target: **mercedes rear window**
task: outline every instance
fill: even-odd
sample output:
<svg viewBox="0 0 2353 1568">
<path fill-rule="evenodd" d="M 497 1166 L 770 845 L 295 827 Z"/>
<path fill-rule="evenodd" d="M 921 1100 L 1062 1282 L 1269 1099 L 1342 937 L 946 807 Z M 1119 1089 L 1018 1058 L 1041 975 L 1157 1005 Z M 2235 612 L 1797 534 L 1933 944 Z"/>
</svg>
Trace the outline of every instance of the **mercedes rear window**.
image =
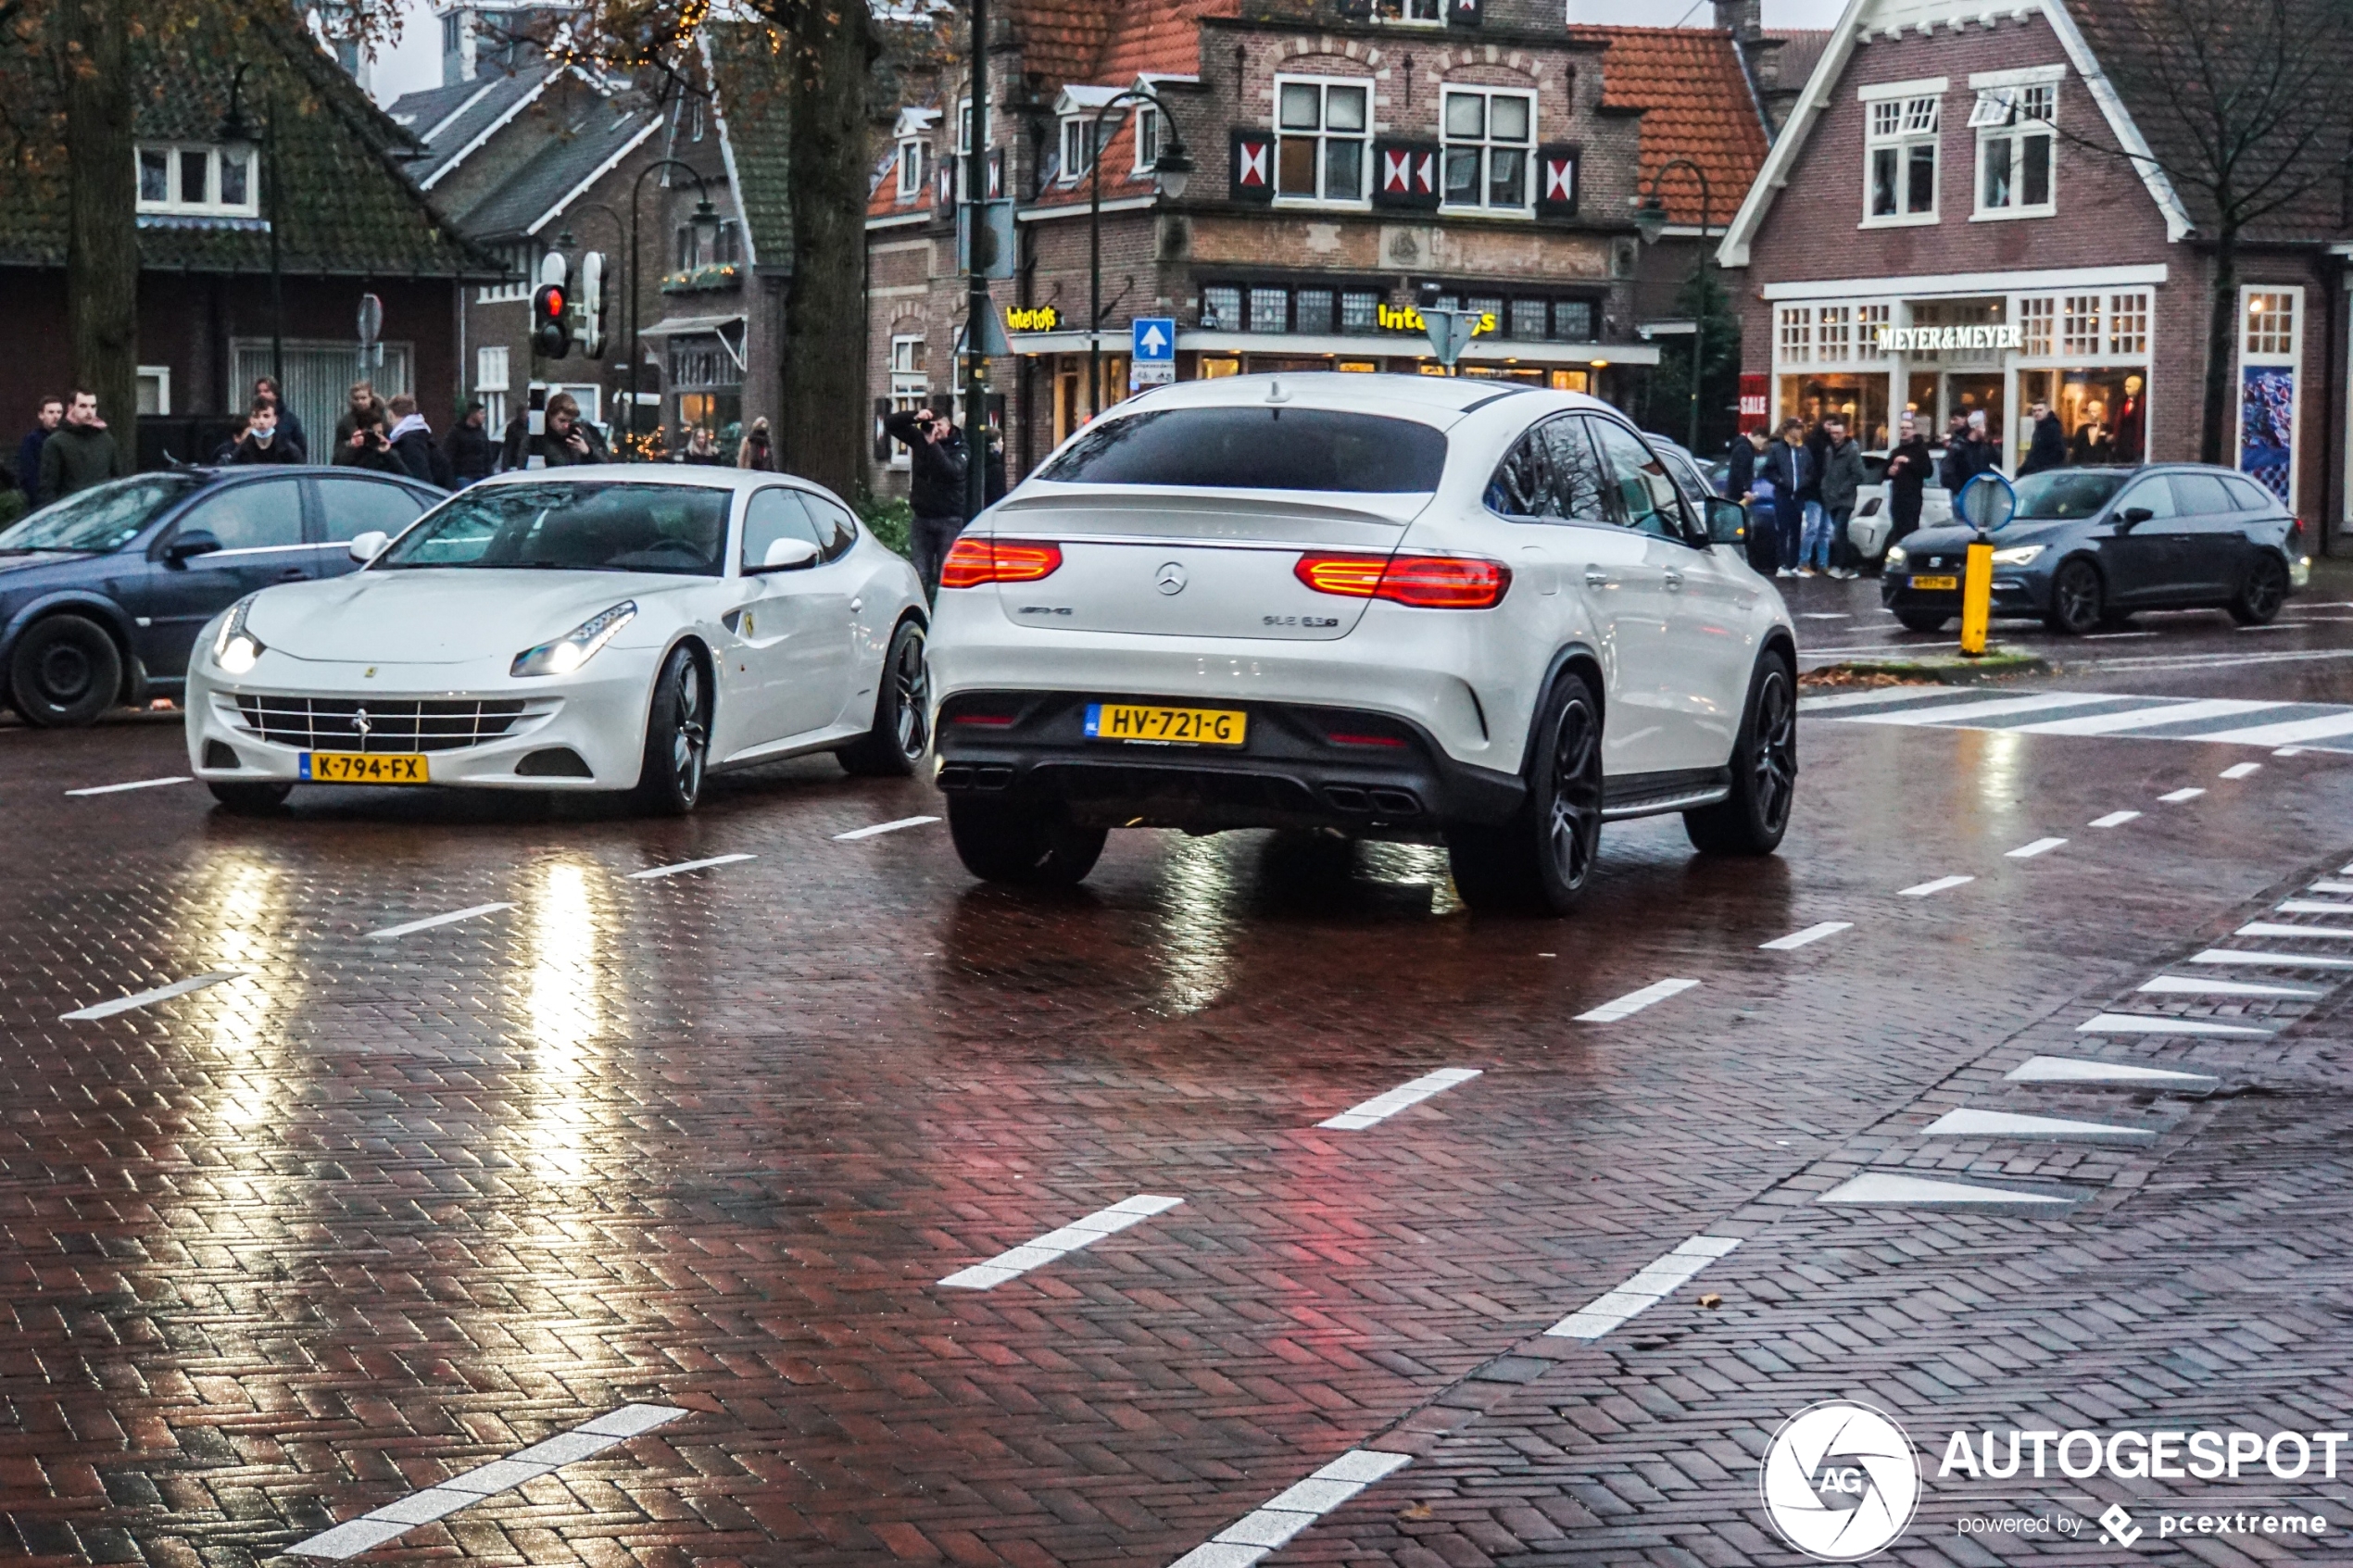
<svg viewBox="0 0 2353 1568">
<path fill-rule="evenodd" d="M 1156 409 L 1103 420 L 1089 428 L 1049 463 L 1039 477 L 1055 483 L 1417 495 L 1437 489 L 1448 445 L 1443 432 L 1412 420 L 1339 410 L 1246 406 Z"/>
</svg>

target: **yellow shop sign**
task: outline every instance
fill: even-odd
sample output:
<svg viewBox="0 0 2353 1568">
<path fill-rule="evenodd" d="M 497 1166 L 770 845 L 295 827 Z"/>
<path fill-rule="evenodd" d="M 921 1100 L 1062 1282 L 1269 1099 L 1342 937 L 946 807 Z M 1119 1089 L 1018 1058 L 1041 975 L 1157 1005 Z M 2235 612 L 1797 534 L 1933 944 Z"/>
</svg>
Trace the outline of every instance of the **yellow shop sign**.
<svg viewBox="0 0 2353 1568">
<path fill-rule="evenodd" d="M 1015 307 L 1005 310 L 1003 318 L 1007 330 L 1018 332 L 1044 332 L 1055 330 L 1060 323 L 1061 318 L 1056 307 L 1046 305 L 1031 307 Z"/>
<path fill-rule="evenodd" d="M 1383 304 L 1377 306 L 1377 324 L 1383 331 L 1419 332 L 1427 330 L 1424 318 L 1418 309 L 1411 307 L 1397 307 Z M 1474 336 L 1491 334 L 1499 330 L 1498 319 L 1493 312 L 1482 312 L 1474 330 Z"/>
</svg>

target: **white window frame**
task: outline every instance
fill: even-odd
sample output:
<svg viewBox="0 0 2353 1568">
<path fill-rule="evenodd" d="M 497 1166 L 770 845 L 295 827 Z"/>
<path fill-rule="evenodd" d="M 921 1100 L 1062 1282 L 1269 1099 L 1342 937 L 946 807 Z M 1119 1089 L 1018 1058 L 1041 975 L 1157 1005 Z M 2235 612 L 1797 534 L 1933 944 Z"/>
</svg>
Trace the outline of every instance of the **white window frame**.
<svg viewBox="0 0 2353 1568">
<path fill-rule="evenodd" d="M 1091 111 L 1062 117 L 1058 136 L 1058 180 L 1065 185 L 1074 184 L 1086 178 L 1092 169 L 1094 153 L 1100 148 L 1089 145 L 1090 137 L 1101 135 L 1094 128 L 1100 124 Z"/>
<path fill-rule="evenodd" d="M 503 345 L 477 345 L 473 397 L 484 404 L 485 411 L 485 427 L 492 432 L 503 432 L 506 425 L 508 395 L 511 389 L 511 358 L 510 346 Z"/>
<path fill-rule="evenodd" d="M 924 356 L 919 353 L 928 341 L 923 333 L 894 333 L 889 342 L 889 377 L 891 411 L 907 411 L 925 405 L 930 395 L 930 386 L 920 362 Z M 888 467 L 903 470 L 911 466 L 911 453 L 906 445 L 892 437 Z"/>
<path fill-rule="evenodd" d="M 521 275 L 520 281 L 484 284 L 479 288 L 477 298 L 479 304 L 527 301 L 535 290 L 538 258 L 534 243 L 526 241 L 516 244 L 491 247 L 512 270 Z"/>
<path fill-rule="evenodd" d="M 166 417 L 171 413 L 171 367 L 165 365 L 140 365 L 135 367 L 134 382 L 151 382 L 155 383 L 157 407 L 151 411 L 157 415 Z"/>
<path fill-rule="evenodd" d="M 911 199 L 920 195 L 924 190 L 925 169 L 928 143 L 921 138 L 904 138 L 898 144 L 895 194 L 900 199 Z"/>
<path fill-rule="evenodd" d="M 1446 20 L 1447 0 L 1382 0 L 1376 11 L 1376 19 L 1387 24 L 1423 27 L 1444 27 Z"/>
<path fill-rule="evenodd" d="M 2056 76 L 2044 80 L 2007 80 L 1990 82 L 1972 77 L 1976 96 L 1969 121 L 1977 134 L 1974 162 L 1972 221 L 1998 221 L 2055 216 L 2057 211 L 2057 142 L 2055 129 L 2059 81 Z M 2029 205 L 2022 198 L 2027 142 L 2037 138 L 2048 143 L 2045 201 Z M 1987 166 L 1994 148 L 2006 144 L 2010 150 L 2012 202 L 1997 207 L 1987 204 Z"/>
<path fill-rule="evenodd" d="M 2237 338 L 2237 364 L 2233 381 L 2233 455 L 2230 466 L 2241 471 L 2245 447 L 2242 422 L 2246 368 L 2273 366 L 2294 370 L 2296 379 L 2289 429 L 2289 492 L 2286 504 L 2291 514 L 2297 514 L 2300 498 L 2300 471 L 2302 464 L 2302 412 L 2308 390 L 2304 380 L 2303 345 L 2307 321 L 2307 291 L 2302 284 L 2241 284 L 2234 331 Z M 2252 321 L 2255 303 L 2259 297 L 2284 300 L 2289 316 L 2285 348 L 2256 348 Z M 2267 330 L 2265 336 L 2276 342 L 2277 333 Z"/>
<path fill-rule="evenodd" d="M 1814 307 L 1807 305 L 1781 305 L 1777 311 L 1773 353 L 1777 372 L 1782 367 L 1814 364 Z"/>
<path fill-rule="evenodd" d="M 1270 178 L 1275 185 L 1274 202 L 1279 206 L 1330 207 L 1369 211 L 1376 171 L 1373 167 L 1372 144 L 1376 127 L 1375 80 L 1371 77 L 1279 75 L 1275 78 L 1272 119 L 1274 141 Z M 1361 194 L 1356 197 L 1332 197 L 1325 193 L 1328 168 L 1327 144 L 1336 141 L 1354 141 L 1361 148 L 1359 169 Z M 1283 193 L 1280 188 L 1283 141 L 1302 139 L 1315 144 L 1315 164 L 1317 188 L 1314 195 Z M 1365 123 L 1361 131 L 1335 132 L 1326 128 L 1329 89 L 1336 88 L 1362 90 L 1365 99 Z M 1287 86 L 1314 86 L 1318 92 L 1318 127 L 1314 130 L 1287 131 L 1282 125 L 1282 96 Z"/>
<path fill-rule="evenodd" d="M 1942 100 L 1950 84 L 1947 78 L 1935 78 L 1863 86 L 1857 94 L 1863 107 L 1862 219 L 1859 229 L 1931 225 L 1940 221 L 1942 192 Z M 1919 212 L 1905 211 L 1913 150 L 1925 144 L 1931 151 L 1932 161 L 1929 208 Z M 1895 194 L 1898 210 L 1883 215 L 1873 213 L 1874 170 L 1880 153 L 1892 150 L 1895 158 Z"/>
<path fill-rule="evenodd" d="M 1156 167 L 1162 141 L 1162 131 L 1158 110 L 1150 104 L 1136 107 L 1133 116 L 1134 133 L 1132 138 L 1135 155 L 1132 173 L 1141 175 L 1152 172 Z"/>
<path fill-rule="evenodd" d="M 1457 148 L 1478 147 L 1480 167 L 1478 187 L 1480 198 L 1476 202 L 1442 201 L 1442 211 L 1473 212 L 1532 218 L 1536 158 L 1538 99 L 1533 90 L 1449 84 L 1441 88 L 1440 125 L 1441 143 L 1441 190 L 1444 191 L 1446 160 Z M 1499 148 L 1522 154 L 1521 201 L 1515 206 L 1497 206 L 1491 202 L 1492 152 Z M 1526 103 L 1528 132 L 1525 141 L 1498 143 L 1493 136 L 1493 104 L 1499 98 L 1515 98 Z M 1464 96 L 1485 99 L 1482 114 L 1482 134 L 1477 139 L 1456 138 L 1448 132 L 1448 105 L 1452 99 Z"/>
<path fill-rule="evenodd" d="M 245 155 L 245 200 L 233 204 L 219 200 L 226 155 L 220 146 L 196 144 L 141 143 L 134 147 L 133 188 L 136 212 L 145 214 L 258 218 L 259 214 L 258 168 L 254 153 Z M 206 157 L 207 200 L 188 201 L 182 194 L 182 159 L 187 154 L 200 154 Z M 152 201 L 140 193 L 140 164 L 145 156 L 158 153 L 166 159 L 166 198 Z"/>
</svg>

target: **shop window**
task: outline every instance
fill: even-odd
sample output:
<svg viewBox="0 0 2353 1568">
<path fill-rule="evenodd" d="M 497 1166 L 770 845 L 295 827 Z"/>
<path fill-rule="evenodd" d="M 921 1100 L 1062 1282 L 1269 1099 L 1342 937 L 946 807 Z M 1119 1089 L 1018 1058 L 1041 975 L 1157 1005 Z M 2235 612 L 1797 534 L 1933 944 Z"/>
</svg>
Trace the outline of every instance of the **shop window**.
<svg viewBox="0 0 2353 1568">
<path fill-rule="evenodd" d="M 1519 212 L 1529 209 L 1529 176 L 1535 109 L 1533 94 L 1505 91 L 1451 88 L 1445 91 L 1443 109 L 1443 201 L 1447 206 Z"/>
<path fill-rule="evenodd" d="M 1813 313 L 1810 307 L 1783 307 L 1779 314 L 1778 355 L 1782 364 L 1806 364 L 1813 361 Z"/>
<path fill-rule="evenodd" d="M 1937 214 L 1939 100 L 1934 94 L 1877 99 L 1868 102 L 1867 179 L 1867 224 L 1893 224 L 1935 221 Z"/>
<path fill-rule="evenodd" d="M 1294 330 L 1302 333 L 1327 334 L 1335 331 L 1335 297 L 1332 290 L 1324 288 L 1301 288 L 1295 295 Z"/>
<path fill-rule="evenodd" d="M 1378 292 L 1367 290 L 1348 290 L 1341 293 L 1340 298 L 1340 329 L 1345 332 L 1369 332 L 1377 330 L 1378 310 L 1382 298 Z"/>
<path fill-rule="evenodd" d="M 1549 302 L 1540 299 L 1514 299 L 1510 305 L 1508 335 L 1514 339 L 1540 340 L 1548 336 Z"/>
<path fill-rule="evenodd" d="M 1855 358 L 1863 361 L 1880 361 L 1886 358 L 1885 337 L 1892 320 L 1892 307 L 1885 304 L 1862 306 L 1857 309 L 1856 329 L 1856 338 Z"/>
<path fill-rule="evenodd" d="M 2147 353 L 2150 297 L 2146 293 L 2112 294 L 2108 299 L 2107 332 L 2108 350 L 2111 354 L 2138 355 Z"/>
<path fill-rule="evenodd" d="M 1357 203 L 1365 200 L 1371 117 L 1369 83 L 1278 78 L 1277 87 L 1277 195 L 1294 199 Z"/>
<path fill-rule="evenodd" d="M 1241 360 L 1237 357 L 1205 356 L 1201 357 L 1199 364 L 1200 377 L 1204 380 L 1235 376 L 1240 373 Z"/>
<path fill-rule="evenodd" d="M 2292 293 L 2250 291 L 2246 294 L 2245 353 L 2251 357 L 2291 357 L 2296 340 L 2295 296 Z"/>
<path fill-rule="evenodd" d="M 1253 286 L 1249 289 L 1249 311 L 1246 330 L 1252 332 L 1283 332 L 1289 329 L 1289 290 L 1280 287 Z"/>
<path fill-rule="evenodd" d="M 1202 289 L 1199 325 L 1208 331 L 1239 331 L 1242 326 L 1241 294 L 1239 287 L 1228 285 L 1210 285 Z"/>
<path fill-rule="evenodd" d="M 1482 335 L 1501 335 L 1505 325 L 1506 301 L 1501 296 L 1471 296 L 1466 303 L 1466 308 L 1478 320 L 1492 319 L 1492 328 L 1482 331 Z"/>
<path fill-rule="evenodd" d="M 1555 340 L 1580 343 L 1594 342 L 1597 337 L 1594 303 L 1591 300 L 1555 300 L 1553 307 L 1554 336 Z"/>
<path fill-rule="evenodd" d="M 2056 310 L 2056 299 L 2049 296 L 2021 298 L 2017 304 L 2021 334 L 2021 354 L 2029 358 L 2047 358 L 2054 354 Z"/>
<path fill-rule="evenodd" d="M 1978 131 L 1978 217 L 2045 216 L 2054 212 L 2053 172 L 2056 82 L 1981 90 L 1969 121 Z"/>
<path fill-rule="evenodd" d="M 2100 297 L 2095 295 L 2065 296 L 2062 322 L 2061 351 L 2066 356 L 2095 356 L 2101 352 Z"/>
<path fill-rule="evenodd" d="M 1825 306 L 1818 311 L 1816 343 L 1818 359 L 1824 363 L 1843 363 L 1852 358 L 1852 307 L 1844 306 Z"/>
<path fill-rule="evenodd" d="M 231 156 L 218 147 L 163 147 L 141 145 L 135 151 L 135 207 L 138 212 L 198 216 L 258 216 L 251 152 Z"/>
<path fill-rule="evenodd" d="M 2298 416 L 2301 289 L 2252 287 L 2241 290 L 2242 343 L 2239 396 L 2240 430 L 2237 467 L 2292 510 L 2297 506 L 2297 451 L 2300 435 Z"/>
</svg>

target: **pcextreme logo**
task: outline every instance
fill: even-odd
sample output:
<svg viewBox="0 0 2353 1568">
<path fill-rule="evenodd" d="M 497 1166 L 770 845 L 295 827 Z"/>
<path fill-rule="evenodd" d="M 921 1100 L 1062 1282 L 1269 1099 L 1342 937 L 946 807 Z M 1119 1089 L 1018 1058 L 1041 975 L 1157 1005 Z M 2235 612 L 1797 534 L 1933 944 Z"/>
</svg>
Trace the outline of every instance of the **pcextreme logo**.
<svg viewBox="0 0 2353 1568">
<path fill-rule="evenodd" d="M 1911 1523 L 1922 1484 L 1913 1446 L 1902 1428 L 1883 1411 L 1854 1401 L 1826 1400 L 1805 1408 L 1783 1424 L 1768 1444 L 1761 1476 L 1762 1500 L 1773 1526 L 1793 1548 L 1819 1561 L 1843 1562 L 1868 1558 L 1894 1541 Z"/>
</svg>

